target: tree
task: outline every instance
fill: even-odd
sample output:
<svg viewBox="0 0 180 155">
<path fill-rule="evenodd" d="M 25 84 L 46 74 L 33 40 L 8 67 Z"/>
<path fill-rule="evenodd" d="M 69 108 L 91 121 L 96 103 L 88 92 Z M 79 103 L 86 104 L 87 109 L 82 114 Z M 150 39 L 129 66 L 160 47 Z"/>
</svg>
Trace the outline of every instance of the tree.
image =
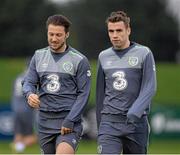
<svg viewBox="0 0 180 155">
<path fill-rule="evenodd" d="M 41 0 L 22 0 L 24 1 L 18 0 L 1 0 L 0 11 L 0 33 L 1 31 L 0 40 L 0 56 L 26 56 L 31 55 L 33 54 L 35 49 L 40 48 L 41 48 L 47 44 L 46 37 L 46 32 L 45 23 L 48 16 L 50 15 L 58 12 L 57 8 L 51 3 L 49 1 Z"/>
<path fill-rule="evenodd" d="M 96 58 L 100 51 L 110 46 L 110 43 L 108 38 L 107 33 L 105 22 L 106 17 L 113 11 L 122 10 L 126 11 L 131 18 L 131 25 L 132 29 L 131 40 L 149 46 L 153 52 L 156 60 L 163 61 L 174 61 L 176 53 L 179 47 L 178 32 L 178 23 L 171 15 L 167 13 L 166 8 L 166 1 L 155 0 L 151 1 L 129 0 L 79 0 L 79 3 L 71 3 L 66 7 L 61 8 L 67 15 L 71 17 L 73 24 L 75 28 L 78 41 L 77 48 L 82 51 L 90 58 Z"/>
</svg>

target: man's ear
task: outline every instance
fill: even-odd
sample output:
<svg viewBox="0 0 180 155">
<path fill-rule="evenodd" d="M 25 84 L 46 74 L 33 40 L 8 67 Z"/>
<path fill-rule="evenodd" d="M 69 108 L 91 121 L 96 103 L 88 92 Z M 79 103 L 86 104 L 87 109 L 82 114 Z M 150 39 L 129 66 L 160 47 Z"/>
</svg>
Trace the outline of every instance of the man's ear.
<svg viewBox="0 0 180 155">
<path fill-rule="evenodd" d="M 128 35 L 132 34 L 131 33 L 131 29 L 132 28 L 128 27 Z"/>
<path fill-rule="evenodd" d="M 66 40 L 69 36 L 69 32 L 67 32 L 66 35 Z"/>
</svg>

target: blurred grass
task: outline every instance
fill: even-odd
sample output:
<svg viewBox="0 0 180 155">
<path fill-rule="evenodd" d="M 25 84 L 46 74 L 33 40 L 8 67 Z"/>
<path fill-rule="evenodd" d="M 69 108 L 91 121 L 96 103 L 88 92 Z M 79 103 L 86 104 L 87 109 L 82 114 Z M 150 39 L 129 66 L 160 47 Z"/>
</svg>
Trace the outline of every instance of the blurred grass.
<svg viewBox="0 0 180 155">
<path fill-rule="evenodd" d="M 175 140 L 168 139 L 164 140 L 152 140 L 149 146 L 148 153 L 149 154 L 180 154 L 179 140 Z M 77 154 L 96 154 L 96 148 L 97 146 L 95 141 L 89 140 L 82 140 L 79 145 L 79 147 L 77 151 Z M 10 148 L 9 141 L 4 141 L 6 142 L 0 142 L 0 154 L 16 154 Z M 24 154 L 40 154 L 39 147 L 38 145 L 33 145 L 33 146 L 26 148 Z"/>
<path fill-rule="evenodd" d="M 179 82 L 180 76 L 180 64 L 168 63 L 158 63 L 156 64 L 157 70 L 157 81 L 158 86 L 157 93 L 153 100 L 155 103 L 168 104 L 180 104 L 180 98 L 178 92 L 180 92 L 180 86 Z M 26 63 L 24 58 L 0 58 L 0 74 L 1 72 L 0 81 L 0 103 L 5 102 L 3 103 L 8 103 L 10 100 L 13 81 L 18 74 L 24 70 Z M 96 77 L 96 62 L 97 61 L 94 60 L 90 61 L 92 73 L 92 87 L 90 96 L 89 100 L 90 106 L 93 106 L 95 102 L 95 97 Z"/>
<path fill-rule="evenodd" d="M 180 66 L 179 64 L 163 63 L 158 63 L 157 66 L 157 91 L 156 95 L 154 99 L 154 101 L 158 103 L 169 104 L 179 104 L 180 106 L 180 99 L 179 94 L 180 90 L 180 86 L 179 82 L 180 78 Z"/>
<path fill-rule="evenodd" d="M 26 63 L 25 64 L 25 59 L 21 58 L 4 58 L 2 59 L 1 57 L 0 62 L 0 74 L 1 72 L 0 79 L 0 102 L 8 102 L 10 101 L 10 97 L 12 92 L 12 88 L 13 82 L 14 81 L 16 76 L 24 70 Z"/>
</svg>

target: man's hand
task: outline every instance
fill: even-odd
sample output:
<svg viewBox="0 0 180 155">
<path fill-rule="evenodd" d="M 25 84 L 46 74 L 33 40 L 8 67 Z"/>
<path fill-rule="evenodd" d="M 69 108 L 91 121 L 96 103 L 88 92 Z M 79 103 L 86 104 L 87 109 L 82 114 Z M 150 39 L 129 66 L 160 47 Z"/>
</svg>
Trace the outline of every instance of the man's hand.
<svg viewBox="0 0 180 155">
<path fill-rule="evenodd" d="M 64 127 L 61 127 L 61 135 L 63 135 L 68 134 L 72 132 L 72 129 Z"/>
<path fill-rule="evenodd" d="M 28 103 L 31 107 L 35 108 L 39 108 L 40 103 L 39 96 L 36 94 L 30 94 L 28 97 Z"/>
</svg>

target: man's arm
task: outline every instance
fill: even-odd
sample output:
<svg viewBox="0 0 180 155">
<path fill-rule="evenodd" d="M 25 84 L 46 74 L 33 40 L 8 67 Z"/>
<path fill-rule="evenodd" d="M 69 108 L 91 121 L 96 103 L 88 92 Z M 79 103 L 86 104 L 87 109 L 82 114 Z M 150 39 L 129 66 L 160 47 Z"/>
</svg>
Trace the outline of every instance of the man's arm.
<svg viewBox="0 0 180 155">
<path fill-rule="evenodd" d="M 145 109 L 146 109 L 150 106 L 151 102 L 152 99 L 155 94 L 157 85 L 156 82 L 156 74 L 154 58 L 153 57 L 152 52 L 149 52 L 146 56 L 146 57 L 143 63 L 143 70 L 141 86 L 140 92 L 138 97 L 129 110 L 127 114 L 129 121 L 136 121 L 136 119 L 141 118 L 141 117 L 144 113 Z"/>
<path fill-rule="evenodd" d="M 75 122 L 79 121 L 81 118 L 81 116 L 85 107 L 87 103 L 90 92 L 91 84 L 91 77 L 90 66 L 88 61 L 87 58 L 83 58 L 80 63 L 79 63 L 77 72 L 76 76 L 77 86 L 77 98 L 71 110 L 64 120 L 63 125 L 61 126 L 71 129 L 73 129 L 74 123 Z"/>
<path fill-rule="evenodd" d="M 23 93 L 27 100 L 28 100 L 28 104 L 32 107 L 34 108 L 38 108 L 40 103 L 40 101 L 38 95 L 36 94 L 37 88 L 37 84 L 39 79 L 38 78 L 38 74 L 36 70 L 35 61 L 35 56 L 32 57 L 34 58 L 32 58 L 28 69 L 25 75 L 25 77 L 22 83 L 23 87 Z"/>
<path fill-rule="evenodd" d="M 99 61 L 98 60 L 97 71 L 96 86 L 96 112 L 97 126 L 99 129 L 99 126 L 101 118 L 101 111 L 103 108 L 103 104 L 105 93 L 105 78 L 104 73 L 102 69 L 102 67 Z"/>
</svg>

